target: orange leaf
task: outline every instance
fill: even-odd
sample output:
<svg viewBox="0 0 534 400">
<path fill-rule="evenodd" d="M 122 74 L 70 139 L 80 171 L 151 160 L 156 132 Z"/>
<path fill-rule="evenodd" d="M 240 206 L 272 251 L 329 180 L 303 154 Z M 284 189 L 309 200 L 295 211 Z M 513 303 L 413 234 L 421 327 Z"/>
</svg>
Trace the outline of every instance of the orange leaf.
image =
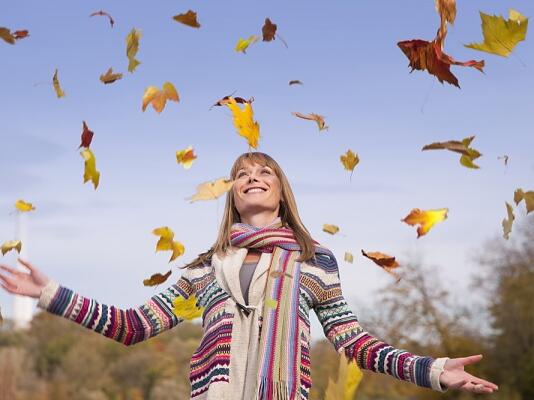
<svg viewBox="0 0 534 400">
<path fill-rule="evenodd" d="M 398 263 L 395 259 L 395 257 L 379 252 L 366 252 L 362 249 L 361 251 L 363 255 L 371 260 L 376 264 L 382 268 L 396 278 L 397 282 L 402 278 L 392 270 L 399 267 Z"/>
<path fill-rule="evenodd" d="M 185 13 L 179 14 L 174 16 L 173 19 L 176 21 L 188 26 L 195 28 L 200 28 L 201 25 L 198 23 L 197 18 L 197 13 L 191 10 L 189 10 Z"/>
<path fill-rule="evenodd" d="M 405 218 L 400 220 L 412 226 L 419 225 L 417 229 L 418 238 L 428 233 L 428 232 L 436 223 L 444 221 L 447 218 L 448 208 L 437 209 L 431 210 L 422 210 L 415 207 Z"/>
<path fill-rule="evenodd" d="M 168 100 L 179 102 L 179 98 L 178 94 L 173 84 L 169 82 L 164 82 L 162 90 L 154 86 L 150 86 L 145 90 L 142 101 L 142 111 L 144 112 L 148 104 L 152 103 L 154 110 L 160 114 L 165 107 L 167 99 Z"/>
<path fill-rule="evenodd" d="M 105 74 L 100 75 L 100 81 L 104 83 L 105 84 L 109 84 L 114 82 L 120 79 L 122 79 L 123 74 L 121 73 L 113 73 L 113 71 L 111 67 L 110 67 Z"/>
<path fill-rule="evenodd" d="M 295 116 L 303 119 L 315 121 L 317 124 L 319 131 L 326 130 L 328 130 L 329 127 L 325 124 L 324 118 L 325 117 L 314 113 L 306 114 L 308 115 L 298 112 L 293 112 L 291 113 Z"/>
<path fill-rule="evenodd" d="M 196 193 L 192 196 L 186 199 L 192 202 L 200 200 L 212 200 L 217 198 L 231 189 L 234 183 L 234 181 L 223 178 L 219 178 L 218 180 L 205 182 L 198 185 L 196 189 Z"/>
<path fill-rule="evenodd" d="M 183 165 L 184 169 L 190 169 L 192 165 L 193 161 L 197 158 L 191 145 L 187 148 L 176 152 L 176 154 L 177 162 Z"/>
<path fill-rule="evenodd" d="M 162 275 L 163 274 L 158 273 L 154 274 L 148 279 L 143 280 L 143 285 L 146 286 L 155 286 L 165 282 L 171 274 L 172 272 L 170 269 L 168 272 Z"/>
<path fill-rule="evenodd" d="M 0 27 L 0 38 L 4 40 L 6 42 L 13 45 L 17 42 L 15 41 L 25 38 L 29 36 L 28 30 L 18 30 L 12 33 L 11 33 L 10 29 L 4 27 Z"/>
</svg>

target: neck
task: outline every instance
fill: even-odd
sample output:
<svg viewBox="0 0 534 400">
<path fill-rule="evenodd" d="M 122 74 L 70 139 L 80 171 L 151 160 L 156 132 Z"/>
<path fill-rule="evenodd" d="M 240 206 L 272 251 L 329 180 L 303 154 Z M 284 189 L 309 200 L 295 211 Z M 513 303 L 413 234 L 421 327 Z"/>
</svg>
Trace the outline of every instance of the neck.
<svg viewBox="0 0 534 400">
<path fill-rule="evenodd" d="M 260 228 L 264 227 L 270 224 L 278 217 L 278 212 L 267 211 L 263 212 L 257 213 L 249 216 L 241 216 L 241 222 L 255 227 Z"/>
</svg>

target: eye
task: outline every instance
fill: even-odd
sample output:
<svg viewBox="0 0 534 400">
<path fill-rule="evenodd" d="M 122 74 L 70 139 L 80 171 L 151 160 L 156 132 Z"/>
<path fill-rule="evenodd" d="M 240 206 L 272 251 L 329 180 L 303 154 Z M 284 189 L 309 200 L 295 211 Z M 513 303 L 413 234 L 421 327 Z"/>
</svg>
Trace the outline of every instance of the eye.
<svg viewBox="0 0 534 400">
<path fill-rule="evenodd" d="M 245 171 L 241 171 L 239 172 L 238 172 L 236 177 L 239 178 L 245 175 L 246 175 Z"/>
<path fill-rule="evenodd" d="M 271 171 L 268 169 L 264 169 L 260 172 L 262 172 L 262 174 L 271 174 Z"/>
</svg>

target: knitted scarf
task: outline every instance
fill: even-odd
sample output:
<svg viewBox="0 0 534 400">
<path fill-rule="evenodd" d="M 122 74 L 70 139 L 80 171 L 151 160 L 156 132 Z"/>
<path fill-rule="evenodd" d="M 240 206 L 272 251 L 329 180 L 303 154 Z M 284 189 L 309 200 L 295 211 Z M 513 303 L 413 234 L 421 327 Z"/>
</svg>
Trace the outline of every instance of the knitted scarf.
<svg viewBox="0 0 534 400">
<path fill-rule="evenodd" d="M 272 253 L 272 257 L 267 280 L 264 300 L 262 330 L 260 341 L 257 399 L 262 400 L 292 400 L 299 398 L 300 384 L 299 377 L 301 350 L 300 342 L 299 307 L 299 300 L 300 262 L 296 261 L 300 254 L 300 248 L 291 229 L 282 227 L 282 223 L 276 220 L 273 224 L 263 228 L 258 228 L 242 223 L 234 224 L 231 229 L 230 241 L 233 246 L 257 249 L 262 252 Z M 333 256 L 329 250 L 314 242 L 316 254 L 320 253 Z"/>
</svg>

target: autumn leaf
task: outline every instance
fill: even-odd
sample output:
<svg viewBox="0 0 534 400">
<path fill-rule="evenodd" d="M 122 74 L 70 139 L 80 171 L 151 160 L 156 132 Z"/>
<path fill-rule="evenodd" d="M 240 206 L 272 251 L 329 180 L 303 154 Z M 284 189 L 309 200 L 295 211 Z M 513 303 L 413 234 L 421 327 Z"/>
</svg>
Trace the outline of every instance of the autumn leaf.
<svg viewBox="0 0 534 400">
<path fill-rule="evenodd" d="M 109 84 L 121 79 L 122 79 L 123 75 L 122 73 L 113 73 L 113 71 L 111 67 L 110 67 L 105 74 L 101 74 L 100 77 L 100 81 L 104 83 L 105 84 Z"/>
<path fill-rule="evenodd" d="M 150 86 L 145 90 L 142 101 L 142 111 L 144 112 L 148 104 L 152 103 L 153 109 L 160 114 L 165 107 L 167 100 L 179 102 L 179 96 L 173 84 L 169 82 L 164 82 L 162 90 L 154 86 Z"/>
<path fill-rule="evenodd" d="M 502 156 L 498 156 L 497 158 L 498 160 L 503 159 L 504 166 L 506 167 L 508 165 L 509 157 L 508 155 L 504 155 Z"/>
<path fill-rule="evenodd" d="M 232 113 L 233 117 L 233 122 L 238 134 L 246 139 L 250 147 L 257 148 L 260 135 L 259 126 L 258 122 L 254 121 L 254 116 L 252 107 L 250 102 L 245 102 L 242 109 L 238 104 L 236 100 L 232 97 L 229 97 L 226 105 Z"/>
<path fill-rule="evenodd" d="M 484 39 L 483 43 L 473 43 L 465 45 L 466 47 L 496 55 L 507 57 L 519 42 L 525 40 L 528 26 L 528 19 L 516 10 L 509 9 L 509 19 L 505 20 L 502 16 L 491 16 L 480 12 L 480 16 L 482 21 L 482 31 Z"/>
<path fill-rule="evenodd" d="M 507 217 L 502 220 L 503 235 L 504 239 L 508 240 L 512 229 L 513 222 L 515 218 L 512 207 L 508 202 L 505 202 L 506 207 L 507 211 Z"/>
<path fill-rule="evenodd" d="M 363 376 L 363 372 L 359 368 L 354 360 L 350 361 L 347 358 L 344 353 L 340 353 L 338 372 L 336 382 L 330 377 L 325 393 L 324 400 L 353 400 L 355 394 Z"/>
<path fill-rule="evenodd" d="M 109 13 L 102 10 L 99 11 L 95 12 L 94 11 L 91 15 L 90 13 L 90 17 L 97 16 L 104 16 L 108 17 L 111 27 L 112 29 L 113 27 L 115 22 L 111 15 Z"/>
<path fill-rule="evenodd" d="M 161 251 L 173 251 L 169 262 L 173 261 L 178 257 L 184 254 L 185 248 L 183 244 L 179 242 L 174 240 L 174 233 L 168 226 L 163 226 L 153 230 L 152 233 L 160 237 L 156 245 L 156 252 Z"/>
<path fill-rule="evenodd" d="M 220 99 L 210 107 L 220 106 L 226 105 L 231 102 L 230 98 L 234 99 L 236 103 L 241 104 L 251 103 L 255 100 L 252 96 L 251 98 L 247 100 L 241 97 L 234 97 L 231 95 L 227 95 Z"/>
<path fill-rule="evenodd" d="M 177 151 L 176 154 L 177 161 L 178 163 L 183 165 L 184 169 L 190 169 L 192 165 L 193 162 L 197 157 L 194 153 L 192 146 L 190 146 L 185 149 Z"/>
<path fill-rule="evenodd" d="M 170 269 L 168 272 L 162 275 L 163 274 L 158 273 L 154 274 L 148 279 L 144 279 L 143 281 L 143 285 L 146 286 L 155 286 L 165 282 L 171 274 L 172 272 Z"/>
<path fill-rule="evenodd" d="M 447 218 L 448 208 L 435 209 L 431 210 L 422 210 L 415 207 L 405 218 L 400 220 L 412 226 L 419 225 L 417 229 L 418 238 L 422 236 L 427 234 L 428 232 L 435 224 L 443 221 Z"/>
<path fill-rule="evenodd" d="M 401 277 L 393 271 L 400 266 L 395 259 L 395 257 L 379 252 L 365 252 L 362 248 L 361 253 L 363 255 L 371 260 L 377 265 L 384 269 L 385 271 L 394 276 L 397 282 L 400 281 Z"/>
<path fill-rule="evenodd" d="M 344 255 L 344 261 L 348 262 L 349 263 L 353 263 L 354 257 L 353 259 L 353 254 L 350 252 L 345 252 Z"/>
<path fill-rule="evenodd" d="M 141 62 L 135 58 L 139 49 L 139 41 L 141 37 L 141 32 L 133 28 L 127 36 L 126 41 L 126 54 L 129 61 L 128 68 L 129 73 L 134 71 Z"/>
<path fill-rule="evenodd" d="M 290 80 L 289 83 L 290 87 L 292 85 L 298 84 L 300 85 L 304 85 L 302 84 L 304 83 L 299 80 Z"/>
<path fill-rule="evenodd" d="M 197 13 L 191 10 L 189 10 L 185 13 L 179 14 L 174 16 L 173 19 L 176 21 L 188 26 L 195 28 L 200 28 L 201 25 L 198 23 L 197 18 Z"/>
<path fill-rule="evenodd" d="M 315 121 L 317 124 L 319 131 L 326 130 L 328 130 L 329 127 L 325 124 L 324 118 L 325 117 L 314 113 L 306 114 L 305 114 L 298 112 L 292 112 L 293 115 L 299 118 Z"/>
<path fill-rule="evenodd" d="M 360 161 L 358 155 L 353 152 L 353 151 L 349 149 L 346 153 L 340 156 L 340 160 L 342 164 L 346 170 L 351 171 L 351 178 L 353 173 L 354 169 L 359 162 Z"/>
<path fill-rule="evenodd" d="M 4 255 L 8 252 L 14 250 L 18 252 L 20 255 L 21 247 L 22 249 L 22 244 L 20 240 L 11 240 L 3 243 L 0 248 L 2 253 L 2 255 Z"/>
<path fill-rule="evenodd" d="M 323 224 L 323 228 L 322 229 L 323 231 L 332 235 L 333 235 L 339 232 L 340 228 L 336 225 L 328 224 Z"/>
<path fill-rule="evenodd" d="M 20 199 L 16 201 L 15 206 L 16 209 L 21 212 L 27 212 L 35 210 L 35 208 L 32 203 L 28 203 L 23 200 Z"/>
<path fill-rule="evenodd" d="M 58 69 L 55 69 L 55 73 L 54 73 L 52 82 L 57 96 L 59 98 L 63 97 L 67 94 L 61 89 L 58 77 Z"/>
<path fill-rule="evenodd" d="M 173 313 L 179 318 L 183 320 L 192 320 L 201 317 L 203 313 L 204 308 L 197 305 L 197 300 L 195 295 L 191 295 L 186 299 L 178 295 L 173 301 Z"/>
<path fill-rule="evenodd" d="M 256 35 L 252 35 L 247 39 L 239 38 L 239 39 L 236 45 L 235 50 L 237 52 L 241 52 L 245 54 L 248 47 L 260 39 Z"/>
<path fill-rule="evenodd" d="M 89 180 L 92 181 L 95 191 L 98 186 L 100 177 L 100 172 L 96 170 L 96 162 L 95 157 L 91 149 L 85 147 L 80 153 L 82 157 L 83 157 L 85 161 L 84 172 L 84 183 L 88 182 Z"/>
<path fill-rule="evenodd" d="M 15 41 L 25 38 L 29 36 L 29 34 L 28 30 L 18 30 L 12 33 L 11 33 L 10 29 L 4 27 L 0 27 L 0 38 L 4 40 L 6 42 L 13 45 L 17 42 Z"/>
<path fill-rule="evenodd" d="M 262 31 L 263 41 L 271 41 L 275 39 L 276 32 L 277 28 L 277 25 L 273 23 L 272 22 L 269 18 L 266 18 L 264 24 L 262 28 Z"/>
<path fill-rule="evenodd" d="M 93 138 L 94 132 L 90 130 L 89 129 L 85 121 L 82 121 L 83 123 L 81 138 L 81 143 L 78 149 L 83 147 L 85 148 L 89 148 Z"/>
<path fill-rule="evenodd" d="M 520 188 L 518 188 L 514 193 L 514 201 L 517 206 L 521 201 L 525 200 L 524 201 L 526 206 L 527 212 L 527 214 L 534 210 L 534 191 L 529 191 L 525 192 Z"/>
<path fill-rule="evenodd" d="M 466 167 L 471 168 L 481 168 L 473 162 L 475 159 L 479 158 L 482 154 L 473 148 L 470 147 L 470 145 L 475 136 L 470 136 L 460 141 L 456 140 L 452 140 L 444 142 L 436 142 L 426 145 L 422 149 L 422 151 L 429 150 L 437 150 L 444 149 L 461 154 L 460 160 L 460 164 Z"/>
<path fill-rule="evenodd" d="M 218 180 L 205 182 L 198 185 L 196 189 L 196 193 L 192 196 L 185 199 L 191 202 L 201 200 L 211 200 L 215 199 L 219 197 L 225 193 L 230 190 L 234 183 L 234 181 L 223 178 L 219 178 Z"/>
</svg>

